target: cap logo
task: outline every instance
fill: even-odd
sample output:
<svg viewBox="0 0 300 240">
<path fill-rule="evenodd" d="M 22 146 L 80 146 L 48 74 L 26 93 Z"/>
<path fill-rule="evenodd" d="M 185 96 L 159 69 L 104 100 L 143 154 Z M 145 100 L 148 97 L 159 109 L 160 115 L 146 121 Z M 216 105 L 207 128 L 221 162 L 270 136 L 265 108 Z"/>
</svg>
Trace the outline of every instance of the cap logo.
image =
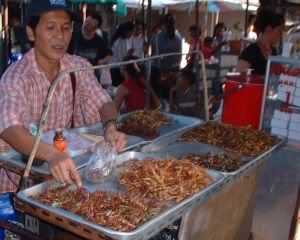
<svg viewBox="0 0 300 240">
<path fill-rule="evenodd" d="M 53 5 L 67 6 L 66 3 L 66 1 L 64 0 L 50 0 L 50 4 Z"/>
</svg>

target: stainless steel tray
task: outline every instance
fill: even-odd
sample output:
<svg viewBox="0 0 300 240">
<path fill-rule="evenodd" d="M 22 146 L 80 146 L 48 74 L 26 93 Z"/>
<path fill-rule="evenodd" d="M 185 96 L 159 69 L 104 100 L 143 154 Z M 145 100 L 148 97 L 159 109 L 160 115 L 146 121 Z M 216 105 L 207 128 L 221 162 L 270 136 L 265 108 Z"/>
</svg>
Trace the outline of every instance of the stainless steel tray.
<svg viewBox="0 0 300 240">
<path fill-rule="evenodd" d="M 154 140 L 148 141 L 147 141 L 142 138 L 138 137 L 144 141 L 140 142 L 144 144 L 154 141 L 159 140 L 170 134 L 171 134 L 180 130 L 189 129 L 198 125 L 203 122 L 203 120 L 196 118 L 179 115 L 167 113 L 163 112 L 164 115 L 169 118 L 173 120 L 171 124 L 165 125 L 157 129 L 160 133 L 159 137 L 155 138 Z M 118 121 L 120 121 L 130 115 L 130 113 L 119 116 Z"/>
<path fill-rule="evenodd" d="M 0 161 L 3 161 L 7 163 L 5 164 L 10 164 L 10 163 L 22 169 L 26 169 L 26 165 L 27 164 L 22 161 L 22 156 L 21 154 L 17 152 L 12 150 L 13 151 L 1 152 L 0 153 Z M 87 152 L 83 154 L 78 156 L 73 157 L 73 159 L 77 169 L 79 169 L 85 166 L 90 158 L 92 153 L 91 152 Z M 47 162 L 44 162 L 42 165 L 38 166 L 33 166 L 32 164 L 31 170 L 36 173 L 44 175 L 50 175 L 49 167 Z"/>
<path fill-rule="evenodd" d="M 86 227 L 91 231 L 96 231 L 96 232 L 115 239 L 130 240 L 135 239 L 144 240 L 148 239 L 173 222 L 195 206 L 204 201 L 224 187 L 224 176 L 220 173 L 213 171 L 208 171 L 209 175 L 213 177 L 214 181 L 209 187 L 204 190 L 199 192 L 159 214 L 159 215 L 140 226 L 136 230 L 129 232 L 123 232 L 115 231 L 87 221 L 80 217 L 71 213 L 58 208 L 50 207 L 33 200 L 31 196 L 38 194 L 46 190 L 51 185 L 52 189 L 59 186 L 59 184 L 53 180 L 50 182 L 45 182 L 22 191 L 18 193 L 17 198 L 22 202 L 34 207 L 42 209 L 42 211 L 48 213 L 43 215 L 45 220 L 47 221 L 47 214 L 50 219 L 50 215 L 53 214 L 57 217 L 62 218 L 66 218 L 70 223 L 70 221 L 76 224 L 80 224 Z M 90 191 L 101 190 L 117 191 L 119 185 L 115 180 L 120 170 L 116 168 L 109 179 L 107 179 L 107 183 L 95 184 L 85 181 L 84 184 Z M 159 158 L 159 154 L 149 154 L 134 152 L 127 152 L 117 156 L 117 163 L 119 164 L 131 158 L 135 158 L 142 160 L 145 158 Z M 79 172 L 82 176 L 84 173 L 84 168 Z M 60 224 L 58 221 L 56 224 Z"/>
<path fill-rule="evenodd" d="M 165 156 L 169 155 L 177 158 L 190 153 L 223 153 L 227 151 L 222 148 L 199 142 L 182 142 L 177 139 L 183 134 L 189 130 L 183 129 L 165 137 L 157 140 L 155 140 L 151 143 L 141 148 L 140 151 L 147 153 L 156 152 L 160 152 L 160 154 Z M 228 176 L 234 179 L 246 174 L 253 168 L 258 164 L 262 162 L 266 157 L 276 151 L 282 147 L 287 143 L 286 139 L 281 139 L 279 143 L 278 143 L 268 150 L 262 154 L 256 157 L 242 156 L 242 157 L 247 163 L 237 170 L 232 172 L 221 172 L 224 176 Z M 227 152 L 227 153 L 234 155 L 236 153 Z"/>
<path fill-rule="evenodd" d="M 103 130 L 102 123 L 100 122 L 95 124 L 79 128 L 75 128 L 69 131 L 74 131 L 78 133 L 82 133 L 91 134 L 99 136 L 104 136 L 104 132 Z M 128 135 L 127 138 L 127 145 L 124 149 L 124 151 L 126 151 L 138 146 L 144 142 L 144 139 L 139 137 Z"/>
<path fill-rule="evenodd" d="M 13 150 L 12 151 L 2 152 L 0 152 L 0 159 L 1 161 L 5 161 L 7 164 L 11 163 L 20 168 L 24 168 L 25 170 L 26 164 L 22 161 L 21 156 L 21 154 Z M 104 134 L 101 122 L 98 123 L 78 128 L 70 129 L 67 131 L 79 133 L 84 133 L 91 134 L 99 136 L 103 136 Z M 91 156 L 91 154 L 90 150 L 87 150 L 81 154 L 74 157 L 73 158 L 75 164 L 77 168 L 78 169 L 79 169 L 87 165 L 88 161 Z M 125 151 L 130 149 L 136 146 L 140 145 L 143 140 L 143 139 L 133 136 L 128 136 L 128 141 L 127 145 L 124 150 Z M 39 166 L 32 166 L 31 170 L 37 173 L 45 175 L 49 175 L 50 174 L 48 164 L 46 161 L 45 163 Z"/>
</svg>

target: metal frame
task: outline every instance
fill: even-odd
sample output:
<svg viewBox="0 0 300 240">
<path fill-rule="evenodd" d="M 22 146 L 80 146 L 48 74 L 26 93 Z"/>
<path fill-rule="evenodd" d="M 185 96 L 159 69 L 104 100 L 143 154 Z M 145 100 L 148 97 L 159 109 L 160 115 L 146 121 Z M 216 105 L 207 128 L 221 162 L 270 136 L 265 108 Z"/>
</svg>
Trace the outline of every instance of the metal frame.
<svg viewBox="0 0 300 240">
<path fill-rule="evenodd" d="M 264 117 L 265 111 L 265 106 L 266 96 L 267 90 L 269 86 L 270 70 L 271 64 L 274 63 L 278 63 L 294 65 L 296 64 L 300 65 L 300 60 L 298 59 L 294 59 L 286 57 L 270 56 L 267 61 L 267 65 L 265 77 L 265 81 L 263 95 L 263 99 L 260 118 L 259 130 L 262 130 Z"/>
</svg>

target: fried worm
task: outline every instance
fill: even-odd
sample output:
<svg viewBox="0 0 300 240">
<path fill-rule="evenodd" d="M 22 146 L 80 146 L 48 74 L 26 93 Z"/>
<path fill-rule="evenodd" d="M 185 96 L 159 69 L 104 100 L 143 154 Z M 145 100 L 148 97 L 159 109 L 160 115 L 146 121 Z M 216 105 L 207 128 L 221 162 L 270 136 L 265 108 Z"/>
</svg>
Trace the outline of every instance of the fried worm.
<svg viewBox="0 0 300 240">
<path fill-rule="evenodd" d="M 127 163 L 127 168 L 120 176 L 118 180 L 123 189 L 127 190 L 131 194 L 139 193 L 144 195 L 145 197 L 163 200 L 179 202 L 196 193 L 206 188 L 211 184 L 212 180 L 205 169 L 193 163 L 189 160 L 181 160 L 170 158 L 160 160 L 146 159 L 142 161 L 132 160 Z"/>
<path fill-rule="evenodd" d="M 173 121 L 172 120 L 168 118 L 162 113 L 158 111 L 150 111 L 143 110 L 139 111 L 136 111 L 129 114 L 129 116 L 124 119 L 122 119 L 120 124 L 118 127 L 119 130 L 126 133 L 126 134 L 138 136 L 145 138 L 146 140 L 150 140 L 155 138 L 159 136 L 159 132 L 156 130 L 160 127 L 164 125 L 169 124 Z"/>
<path fill-rule="evenodd" d="M 162 203 L 135 195 L 137 196 L 129 196 L 122 194 L 107 192 L 103 192 L 99 191 L 91 193 L 88 192 L 84 189 L 79 189 L 72 191 L 65 188 L 60 188 L 53 190 L 49 190 L 32 198 L 46 205 L 60 208 L 78 215 L 86 220 L 114 230 L 126 232 L 134 230 L 136 227 L 157 215 L 162 211 L 163 207 Z"/>
<path fill-rule="evenodd" d="M 249 127 L 238 127 L 227 124 L 219 124 L 214 122 L 210 122 L 202 126 L 194 128 L 183 135 L 179 140 L 181 141 L 202 142 L 217 146 L 222 147 L 226 150 L 231 152 L 240 153 L 250 156 L 257 156 L 263 153 L 279 142 L 279 139 L 266 133 L 260 132 Z"/>
<path fill-rule="evenodd" d="M 247 163 L 247 161 L 243 159 L 242 159 L 240 155 L 236 155 L 236 156 L 228 154 L 223 153 L 221 154 L 214 154 L 208 153 L 202 154 L 192 153 L 194 154 L 189 154 L 182 157 L 183 160 L 187 159 L 191 160 L 194 163 L 202 167 L 219 171 L 224 172 L 230 172 L 238 170 L 242 166 Z"/>
</svg>

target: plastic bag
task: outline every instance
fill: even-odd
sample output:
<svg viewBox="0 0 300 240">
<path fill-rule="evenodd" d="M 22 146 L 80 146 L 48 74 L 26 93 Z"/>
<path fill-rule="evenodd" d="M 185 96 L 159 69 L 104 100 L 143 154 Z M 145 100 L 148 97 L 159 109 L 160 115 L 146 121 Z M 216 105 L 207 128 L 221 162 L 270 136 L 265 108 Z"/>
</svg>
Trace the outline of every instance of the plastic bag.
<svg viewBox="0 0 300 240">
<path fill-rule="evenodd" d="M 111 172 L 114 165 L 114 162 L 117 155 L 117 152 L 112 144 L 106 142 L 102 142 L 99 144 L 97 144 L 95 153 L 92 155 L 89 161 L 85 171 L 85 179 L 91 182 L 102 182 Z"/>
</svg>

